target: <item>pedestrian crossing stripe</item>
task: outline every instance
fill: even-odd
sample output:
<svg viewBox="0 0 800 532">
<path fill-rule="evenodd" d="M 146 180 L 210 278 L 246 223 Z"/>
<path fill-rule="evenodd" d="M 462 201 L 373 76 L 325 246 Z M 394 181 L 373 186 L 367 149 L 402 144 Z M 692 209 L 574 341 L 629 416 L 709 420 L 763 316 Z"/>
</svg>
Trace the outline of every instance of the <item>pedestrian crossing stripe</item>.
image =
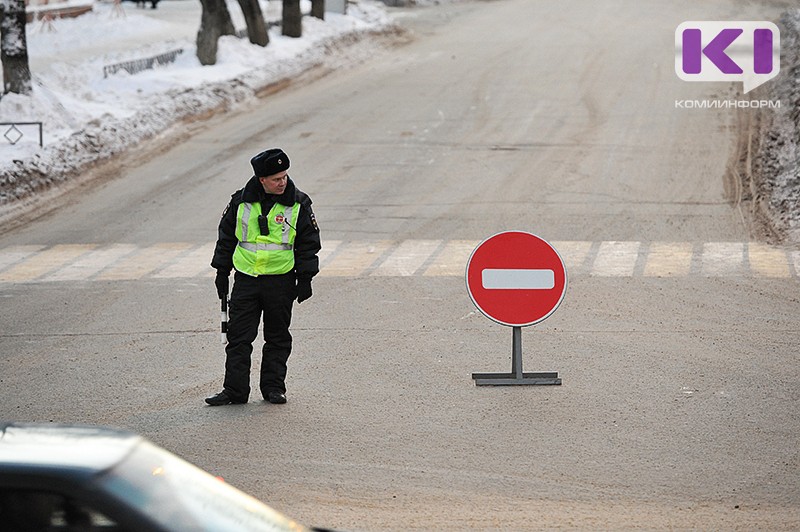
<svg viewBox="0 0 800 532">
<path fill-rule="evenodd" d="M 800 275 L 800 251 L 753 242 L 719 242 L 551 241 L 564 261 L 569 276 L 666 278 L 671 277 L 752 277 L 798 279 Z M 106 281 L 148 279 L 185 279 L 211 277 L 214 273 L 209 265 L 215 242 L 198 243 L 172 242 L 140 246 L 125 243 L 101 244 L 16 245 L 0 249 L 0 284 L 37 282 Z M 470 255 L 480 240 L 384 240 L 362 241 L 325 240 L 320 255 L 320 277 L 462 277 Z"/>
</svg>

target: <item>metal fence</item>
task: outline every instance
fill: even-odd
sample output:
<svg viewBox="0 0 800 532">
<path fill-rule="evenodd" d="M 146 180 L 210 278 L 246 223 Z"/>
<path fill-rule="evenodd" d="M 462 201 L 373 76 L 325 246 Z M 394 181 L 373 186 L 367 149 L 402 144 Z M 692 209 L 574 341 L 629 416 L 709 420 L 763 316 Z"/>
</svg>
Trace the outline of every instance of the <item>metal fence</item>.
<svg viewBox="0 0 800 532">
<path fill-rule="evenodd" d="M 179 54 L 183 53 L 183 49 L 181 48 L 151 57 L 127 61 L 105 66 L 103 68 L 104 78 L 114 74 L 123 69 L 130 74 L 135 74 L 152 68 L 156 65 L 164 65 L 174 62 Z"/>
<path fill-rule="evenodd" d="M 25 134 L 16 126 L 30 126 L 28 125 L 38 126 L 39 146 L 43 147 L 43 122 L 0 122 L 0 126 L 10 126 L 3 134 L 4 138 L 12 145 L 16 144 Z"/>
<path fill-rule="evenodd" d="M 104 78 L 114 74 L 123 69 L 130 74 L 135 74 L 152 68 L 156 65 L 162 65 L 174 62 L 177 56 L 183 52 L 182 48 L 151 57 L 127 61 L 105 66 L 103 68 Z M 247 28 L 236 30 L 234 34 L 238 38 L 243 39 L 248 37 L 248 32 Z M 265 24 L 268 29 L 282 25 L 281 20 L 275 20 L 271 21 L 265 20 Z M 302 13 L 303 18 L 311 15 L 308 13 Z"/>
</svg>

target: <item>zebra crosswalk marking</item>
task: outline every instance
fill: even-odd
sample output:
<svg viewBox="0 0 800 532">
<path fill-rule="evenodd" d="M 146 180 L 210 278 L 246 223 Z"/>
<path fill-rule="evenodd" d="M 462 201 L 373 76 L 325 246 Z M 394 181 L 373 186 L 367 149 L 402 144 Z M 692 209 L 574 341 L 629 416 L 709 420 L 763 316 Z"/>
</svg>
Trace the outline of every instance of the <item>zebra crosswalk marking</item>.
<svg viewBox="0 0 800 532">
<path fill-rule="evenodd" d="M 693 243 L 689 242 L 579 241 L 554 241 L 553 246 L 560 252 L 569 276 L 626 277 L 737 277 L 750 276 L 775 279 L 800 278 L 800 249 L 788 250 L 759 243 L 727 242 Z M 49 247 L 40 245 L 17 245 L 0 249 L 0 284 L 11 283 L 99 280 L 171 279 L 210 277 L 215 274 L 210 264 L 215 242 L 195 243 L 158 243 L 144 248 L 132 244 L 61 244 Z M 469 257 L 479 240 L 462 240 L 350 241 L 332 240 L 324 242 L 320 255 L 321 277 L 406 277 L 413 276 L 436 277 L 463 277 Z"/>
<path fill-rule="evenodd" d="M 628 277 L 633 275 L 638 258 L 640 242 L 618 241 L 609 241 L 601 243 L 592 267 L 591 275 L 596 276 Z"/>
<path fill-rule="evenodd" d="M 790 255 L 792 264 L 794 269 L 794 273 L 796 276 L 800 276 L 800 251 L 794 251 L 790 253 Z"/>
<path fill-rule="evenodd" d="M 558 252 L 568 272 L 573 271 L 583 271 L 584 266 L 592 248 L 592 242 L 588 241 L 555 241 L 550 243 Z"/>
<path fill-rule="evenodd" d="M 72 263 L 60 269 L 54 271 L 50 274 L 42 277 L 42 281 L 59 281 L 82 280 L 89 279 L 93 275 L 127 255 L 139 249 L 131 244 L 114 244 L 106 248 L 95 249 L 81 256 Z"/>
<path fill-rule="evenodd" d="M 319 273 L 320 276 L 332 276 L 336 277 L 349 276 L 354 276 L 354 271 L 359 274 L 373 265 L 383 254 L 390 247 L 391 241 L 374 241 L 370 242 L 359 241 L 348 243 L 346 253 L 336 253 Z"/>
<path fill-rule="evenodd" d="M 702 274 L 710 277 L 740 275 L 744 273 L 744 251 L 745 247 L 743 243 L 733 242 L 727 242 L 715 243 L 713 242 L 704 244 L 701 257 L 702 265 Z"/>
<path fill-rule="evenodd" d="M 210 276 L 212 273 L 210 266 L 211 258 L 213 255 L 215 245 L 212 243 L 208 243 L 200 246 L 189 252 L 179 260 L 172 263 L 161 270 L 153 274 L 153 278 L 181 278 L 194 277 L 202 275 Z"/>
<path fill-rule="evenodd" d="M 750 243 L 748 247 L 749 259 L 750 266 L 754 273 L 759 276 L 782 278 L 787 278 L 791 276 L 789 265 L 786 254 L 780 250 L 758 243 Z"/>
<path fill-rule="evenodd" d="M 45 248 L 43 245 L 20 245 L 16 246 L 11 246 L 5 249 L 0 256 L 0 271 L 14 264 L 19 262 L 33 254 Z"/>
<path fill-rule="evenodd" d="M 393 251 L 389 257 L 370 274 L 376 276 L 400 276 L 402 277 L 414 275 L 415 273 L 440 246 L 441 241 L 425 240 L 408 240 L 403 242 Z"/>
<path fill-rule="evenodd" d="M 423 275 L 428 276 L 461 276 L 465 275 L 466 264 L 472 252 L 481 241 L 458 240 L 454 240 L 446 243 L 444 247 L 425 270 Z"/>
<path fill-rule="evenodd" d="M 132 255 L 125 258 L 122 262 L 111 266 L 99 273 L 95 278 L 99 280 L 124 280 L 139 279 L 177 258 L 183 252 L 189 248 L 191 244 L 181 243 L 159 243 L 143 249 Z"/>
<path fill-rule="evenodd" d="M 0 281 L 7 281 L 26 282 L 41 277 L 95 248 L 95 244 L 61 244 L 31 255 L 0 275 Z"/>
<path fill-rule="evenodd" d="M 689 274 L 692 266 L 693 248 L 692 244 L 684 242 L 654 242 L 649 245 L 648 253 L 643 275 L 647 277 L 664 277 L 685 276 Z"/>
<path fill-rule="evenodd" d="M 326 240 L 322 242 L 322 248 L 318 254 L 318 257 L 320 265 L 324 265 L 329 257 L 335 253 L 342 241 L 338 240 L 332 240 L 330 241 Z"/>
</svg>

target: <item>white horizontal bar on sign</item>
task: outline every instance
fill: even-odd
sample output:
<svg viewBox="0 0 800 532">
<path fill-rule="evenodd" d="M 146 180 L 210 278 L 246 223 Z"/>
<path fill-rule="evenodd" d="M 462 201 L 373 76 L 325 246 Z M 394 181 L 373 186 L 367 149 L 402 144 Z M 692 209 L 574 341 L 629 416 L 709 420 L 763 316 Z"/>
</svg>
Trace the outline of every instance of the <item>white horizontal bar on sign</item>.
<svg viewBox="0 0 800 532">
<path fill-rule="evenodd" d="M 555 275 L 553 270 L 547 269 L 484 269 L 482 272 L 482 286 L 486 289 L 552 289 L 555 285 Z"/>
</svg>

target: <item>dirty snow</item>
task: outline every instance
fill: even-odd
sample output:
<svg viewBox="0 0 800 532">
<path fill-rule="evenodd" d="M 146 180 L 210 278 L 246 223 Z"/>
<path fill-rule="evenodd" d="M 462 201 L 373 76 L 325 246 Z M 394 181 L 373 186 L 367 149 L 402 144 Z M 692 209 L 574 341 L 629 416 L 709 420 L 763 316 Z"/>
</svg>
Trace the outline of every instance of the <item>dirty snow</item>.
<svg viewBox="0 0 800 532">
<path fill-rule="evenodd" d="M 791 10 L 780 18 L 781 40 L 781 73 L 774 82 L 764 87 L 771 99 L 791 103 L 780 108 L 762 111 L 755 137 L 757 141 L 753 147 L 752 179 L 754 192 L 752 197 L 754 212 L 762 217 L 769 230 L 768 239 L 777 242 L 800 243 L 800 10 Z"/>
</svg>

